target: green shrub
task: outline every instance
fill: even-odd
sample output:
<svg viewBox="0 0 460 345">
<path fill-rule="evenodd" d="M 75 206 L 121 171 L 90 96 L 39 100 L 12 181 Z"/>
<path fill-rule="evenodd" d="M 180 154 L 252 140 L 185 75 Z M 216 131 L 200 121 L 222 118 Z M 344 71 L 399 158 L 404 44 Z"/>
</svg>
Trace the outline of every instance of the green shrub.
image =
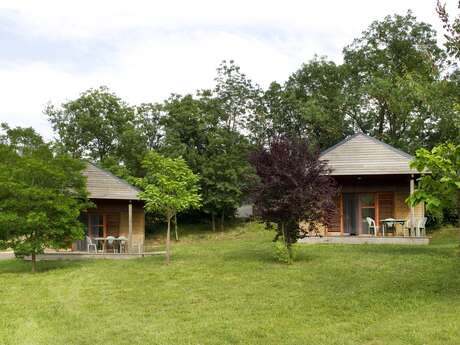
<svg viewBox="0 0 460 345">
<path fill-rule="evenodd" d="M 290 251 L 287 247 L 283 242 L 275 242 L 274 245 L 274 258 L 278 261 L 283 263 L 290 264 L 294 261 L 297 256 L 298 250 L 298 246 L 296 245 L 291 245 Z"/>
</svg>

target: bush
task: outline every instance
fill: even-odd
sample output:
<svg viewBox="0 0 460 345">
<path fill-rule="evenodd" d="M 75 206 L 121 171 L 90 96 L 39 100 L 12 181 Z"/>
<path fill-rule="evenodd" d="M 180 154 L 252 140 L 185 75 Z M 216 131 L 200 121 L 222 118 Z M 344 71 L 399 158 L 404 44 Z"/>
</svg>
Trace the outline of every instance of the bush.
<svg viewBox="0 0 460 345">
<path fill-rule="evenodd" d="M 286 245 L 282 242 L 275 242 L 274 245 L 274 258 L 281 263 L 292 264 L 295 259 L 297 256 L 298 250 L 298 246 L 296 245 L 291 245 L 291 247 L 290 252 L 288 249 Z"/>
</svg>

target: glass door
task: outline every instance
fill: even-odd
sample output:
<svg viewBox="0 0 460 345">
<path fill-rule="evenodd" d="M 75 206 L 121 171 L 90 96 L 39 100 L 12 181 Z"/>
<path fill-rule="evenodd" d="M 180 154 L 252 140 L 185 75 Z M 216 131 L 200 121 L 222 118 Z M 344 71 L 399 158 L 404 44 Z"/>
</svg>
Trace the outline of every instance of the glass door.
<svg viewBox="0 0 460 345">
<path fill-rule="evenodd" d="M 345 234 L 353 235 L 357 235 L 359 229 L 358 218 L 359 220 L 358 212 L 359 208 L 358 207 L 358 195 L 353 193 L 344 193 L 343 196 L 343 230 Z"/>
<path fill-rule="evenodd" d="M 375 200 L 376 198 L 374 193 L 368 193 L 359 195 L 360 213 L 360 223 L 361 225 L 360 234 L 369 234 L 369 226 L 367 220 L 368 217 L 373 219 L 377 223 L 376 217 Z"/>
<path fill-rule="evenodd" d="M 104 220 L 102 215 L 98 215 L 93 214 L 89 215 L 89 229 L 88 233 L 91 238 L 98 237 L 104 237 Z"/>
</svg>

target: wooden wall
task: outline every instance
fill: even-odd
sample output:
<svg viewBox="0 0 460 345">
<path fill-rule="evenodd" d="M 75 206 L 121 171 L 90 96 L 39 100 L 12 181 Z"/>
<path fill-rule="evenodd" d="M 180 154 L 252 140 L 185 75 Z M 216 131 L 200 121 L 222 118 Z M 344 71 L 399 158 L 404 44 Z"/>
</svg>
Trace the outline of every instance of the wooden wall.
<svg viewBox="0 0 460 345">
<path fill-rule="evenodd" d="M 339 211 L 335 216 L 331 226 L 322 234 L 327 235 L 341 235 L 343 230 L 343 210 L 342 193 L 377 193 L 376 207 L 378 208 L 376 218 L 381 219 L 393 217 L 399 219 L 410 219 L 410 208 L 405 201 L 410 193 L 410 175 L 392 175 L 388 176 L 384 175 L 378 176 L 345 176 L 335 177 L 340 187 L 340 195 L 337 200 L 336 204 Z M 425 208 L 423 204 L 420 204 L 415 207 L 415 217 L 424 217 L 425 213 Z"/>
<path fill-rule="evenodd" d="M 96 204 L 96 208 L 88 209 L 86 214 L 99 214 L 106 215 L 107 229 L 109 235 L 122 236 L 128 237 L 128 210 L 129 200 L 110 200 L 99 199 L 91 201 Z M 133 227 L 132 231 L 133 237 L 133 243 L 138 243 L 143 245 L 145 238 L 145 215 L 142 203 L 137 201 L 133 201 L 132 211 L 133 209 Z M 117 222 L 118 224 L 118 230 L 117 227 Z"/>
</svg>

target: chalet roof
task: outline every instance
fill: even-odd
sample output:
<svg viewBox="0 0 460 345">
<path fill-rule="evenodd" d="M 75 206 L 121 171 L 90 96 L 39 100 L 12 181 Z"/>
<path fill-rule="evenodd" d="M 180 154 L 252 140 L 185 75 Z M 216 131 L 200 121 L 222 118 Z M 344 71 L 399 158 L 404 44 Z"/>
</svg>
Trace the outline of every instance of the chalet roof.
<svg viewBox="0 0 460 345">
<path fill-rule="evenodd" d="M 86 167 L 83 173 L 83 175 L 87 177 L 87 189 L 89 193 L 89 198 L 94 199 L 106 199 L 129 200 L 139 200 L 138 194 L 140 190 L 120 178 L 105 170 L 91 163 L 86 162 Z"/>
<path fill-rule="evenodd" d="M 362 133 L 356 133 L 321 153 L 320 160 L 326 160 L 331 171 L 331 175 L 379 175 L 402 174 L 414 174 L 418 173 L 416 169 L 411 169 L 409 165 L 413 157 L 402 151 L 381 141 Z"/>
</svg>

